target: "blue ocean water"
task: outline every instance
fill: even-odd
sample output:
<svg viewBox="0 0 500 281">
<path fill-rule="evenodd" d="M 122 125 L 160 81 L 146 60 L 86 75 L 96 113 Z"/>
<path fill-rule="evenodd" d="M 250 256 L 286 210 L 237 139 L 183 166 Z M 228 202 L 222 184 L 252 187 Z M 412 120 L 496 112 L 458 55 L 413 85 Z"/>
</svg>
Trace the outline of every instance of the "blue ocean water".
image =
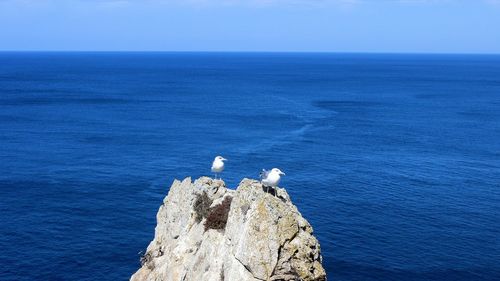
<svg viewBox="0 0 500 281">
<path fill-rule="evenodd" d="M 139 266 L 139 252 L 144 250 L 154 234 L 155 214 L 173 179 L 209 175 L 210 162 L 217 153 L 230 159 L 223 177 L 233 189 L 243 177 L 257 177 L 261 168 L 279 167 L 287 174 L 282 183 L 299 209 L 312 225 L 322 247 L 322 253 L 329 280 L 500 280 L 500 56 L 456 55 L 203 53 L 0 53 L 0 280 L 126 280 Z"/>
</svg>

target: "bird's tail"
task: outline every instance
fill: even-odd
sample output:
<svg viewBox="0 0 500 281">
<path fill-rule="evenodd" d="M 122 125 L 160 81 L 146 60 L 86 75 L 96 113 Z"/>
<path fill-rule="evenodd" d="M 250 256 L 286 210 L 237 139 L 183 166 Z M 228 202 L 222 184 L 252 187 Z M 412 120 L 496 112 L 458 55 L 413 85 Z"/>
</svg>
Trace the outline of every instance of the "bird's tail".
<svg viewBox="0 0 500 281">
<path fill-rule="evenodd" d="M 260 179 L 262 179 L 266 178 L 267 172 L 265 169 L 262 169 L 262 170 L 259 174 Z"/>
</svg>

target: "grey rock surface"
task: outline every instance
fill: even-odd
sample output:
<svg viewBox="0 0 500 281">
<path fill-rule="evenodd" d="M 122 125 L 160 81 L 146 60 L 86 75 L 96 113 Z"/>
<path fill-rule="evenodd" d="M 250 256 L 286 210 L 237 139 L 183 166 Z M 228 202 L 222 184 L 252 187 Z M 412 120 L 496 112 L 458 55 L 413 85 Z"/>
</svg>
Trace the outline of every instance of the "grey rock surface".
<svg viewBox="0 0 500 281">
<path fill-rule="evenodd" d="M 284 189 L 278 188 L 272 193 L 267 193 L 259 181 L 244 179 L 236 190 L 227 189 L 223 181 L 202 177 L 193 182 L 188 178 L 173 183 L 157 214 L 157 224 L 154 238 L 141 260 L 142 266 L 131 278 L 132 281 L 206 281 L 221 281 L 294 280 L 317 281 L 326 280 L 326 274 L 321 262 L 320 246 L 309 223 L 303 218 Z"/>
</svg>

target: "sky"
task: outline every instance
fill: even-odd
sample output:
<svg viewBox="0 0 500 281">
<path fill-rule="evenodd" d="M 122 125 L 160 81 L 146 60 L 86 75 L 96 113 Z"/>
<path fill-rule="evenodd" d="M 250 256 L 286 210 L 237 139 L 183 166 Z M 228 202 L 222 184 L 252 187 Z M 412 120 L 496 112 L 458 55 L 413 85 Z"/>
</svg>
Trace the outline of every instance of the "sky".
<svg viewBox="0 0 500 281">
<path fill-rule="evenodd" d="M 0 51 L 209 51 L 304 52 L 368 52 L 403 53 L 500 53 L 500 0 L 246 0 L 0 0 Z"/>
</svg>

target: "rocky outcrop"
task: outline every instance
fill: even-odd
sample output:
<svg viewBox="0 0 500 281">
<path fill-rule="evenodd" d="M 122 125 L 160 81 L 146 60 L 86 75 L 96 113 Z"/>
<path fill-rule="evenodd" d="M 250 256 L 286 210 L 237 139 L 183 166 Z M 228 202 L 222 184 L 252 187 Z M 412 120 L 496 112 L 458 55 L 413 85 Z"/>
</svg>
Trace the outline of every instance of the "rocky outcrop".
<svg viewBox="0 0 500 281">
<path fill-rule="evenodd" d="M 244 179 L 236 190 L 227 189 L 223 181 L 202 177 L 192 183 L 190 177 L 180 181 L 174 181 L 168 194 L 158 212 L 154 239 L 149 245 L 141 260 L 142 267 L 130 278 L 134 281 L 151 280 L 180 281 L 219 281 L 296 280 L 315 281 L 326 280 L 326 275 L 321 263 L 320 246 L 309 223 L 303 218 L 284 189 L 279 188 L 268 193 L 257 180 Z"/>
</svg>

